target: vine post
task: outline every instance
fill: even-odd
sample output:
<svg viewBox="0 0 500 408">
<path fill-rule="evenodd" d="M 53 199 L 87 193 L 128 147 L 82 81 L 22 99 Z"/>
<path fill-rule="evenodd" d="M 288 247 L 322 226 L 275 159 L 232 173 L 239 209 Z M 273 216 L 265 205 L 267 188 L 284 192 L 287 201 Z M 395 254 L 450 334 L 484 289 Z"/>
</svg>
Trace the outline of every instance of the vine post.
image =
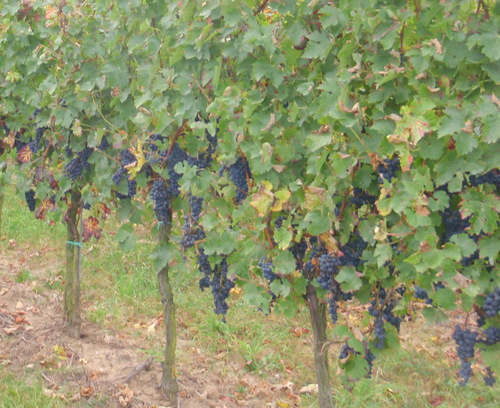
<svg viewBox="0 0 500 408">
<path fill-rule="evenodd" d="M 330 381 L 328 359 L 328 353 L 326 329 L 327 324 L 326 319 L 326 305 L 319 301 L 315 287 L 310 282 L 306 289 L 307 304 L 310 312 L 310 318 L 313 334 L 313 348 L 318 388 L 318 400 L 320 408 L 334 408 L 334 403 L 330 385 Z"/>
<path fill-rule="evenodd" d="M 5 193 L 4 192 L 4 187 L 7 183 L 4 181 L 6 165 L 6 162 L 1 162 L 0 165 L 0 237 L 2 233 L 2 224 L 3 206 Z"/>
<path fill-rule="evenodd" d="M 80 304 L 81 282 L 81 250 L 80 235 L 78 229 L 78 214 L 81 202 L 81 195 L 80 191 L 72 189 L 70 193 L 70 206 L 66 218 L 67 232 L 66 255 L 66 274 L 64 294 L 64 319 L 68 333 L 72 338 L 79 338 L 81 335 L 81 315 Z"/>
<path fill-rule="evenodd" d="M 176 341 L 176 333 L 175 308 L 171 283 L 169 277 L 169 267 L 167 263 L 157 274 L 161 299 L 164 309 L 165 332 L 166 340 L 164 353 L 163 370 L 162 376 L 159 388 L 172 404 L 177 403 L 178 397 L 178 384 L 176 378 L 175 363 Z M 169 216 L 159 226 L 159 239 L 160 245 L 167 245 L 169 241 L 172 217 L 171 211 L 169 211 Z"/>
</svg>

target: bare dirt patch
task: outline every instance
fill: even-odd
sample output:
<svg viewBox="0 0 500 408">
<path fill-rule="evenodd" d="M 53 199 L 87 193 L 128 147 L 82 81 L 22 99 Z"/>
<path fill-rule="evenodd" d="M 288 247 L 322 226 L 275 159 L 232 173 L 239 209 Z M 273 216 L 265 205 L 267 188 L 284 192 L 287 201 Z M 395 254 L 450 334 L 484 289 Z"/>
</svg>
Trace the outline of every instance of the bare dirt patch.
<svg viewBox="0 0 500 408">
<path fill-rule="evenodd" d="M 48 277 L 44 270 L 43 254 L 38 252 L 28 255 L 26 250 L 13 245 L 5 256 L 0 256 L 0 364 L 22 378 L 31 372 L 41 374 L 45 390 L 48 395 L 66 400 L 73 406 L 94 402 L 93 406 L 126 407 L 171 407 L 156 389 L 161 377 L 161 363 L 147 356 L 142 350 L 150 348 L 152 342 L 156 342 L 157 349 L 161 349 L 161 320 L 156 329 L 156 335 L 141 339 L 117 331 L 113 332 L 88 322 L 83 324 L 83 336 L 79 339 L 70 338 L 65 333 L 62 319 L 61 292 L 49 288 L 53 280 L 58 278 Z M 298 397 L 291 388 L 281 384 L 275 385 L 252 376 L 237 364 L 225 368 L 225 376 L 211 370 L 211 357 L 205 355 L 193 345 L 188 337 L 179 332 L 178 350 L 182 352 L 183 359 L 178 366 L 179 371 L 180 401 L 175 406 L 184 408 L 213 407 L 256 407 L 277 406 L 277 401 L 287 401 L 288 406 L 298 406 Z M 32 273 L 33 279 L 20 279 L 21 273 Z M 246 391 L 244 395 L 237 392 L 243 387 Z"/>
</svg>

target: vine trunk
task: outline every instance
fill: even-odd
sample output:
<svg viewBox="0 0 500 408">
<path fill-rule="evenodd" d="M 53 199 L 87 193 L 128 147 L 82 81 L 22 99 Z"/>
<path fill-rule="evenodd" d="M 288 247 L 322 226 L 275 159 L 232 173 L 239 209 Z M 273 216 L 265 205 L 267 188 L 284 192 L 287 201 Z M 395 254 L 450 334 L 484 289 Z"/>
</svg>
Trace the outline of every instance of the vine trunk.
<svg viewBox="0 0 500 408">
<path fill-rule="evenodd" d="M 328 361 L 328 352 L 326 330 L 327 323 L 326 316 L 326 305 L 320 302 L 317 296 L 316 288 L 309 282 L 306 290 L 307 302 L 309 308 L 311 324 L 313 333 L 313 348 L 316 373 L 318 385 L 318 400 L 320 408 L 334 408 L 333 398 L 330 385 L 330 381 Z"/>
<path fill-rule="evenodd" d="M 164 309 L 165 332 L 166 338 L 163 367 L 163 372 L 159 388 L 169 400 L 171 404 L 176 405 L 178 400 L 178 384 L 176 378 L 175 363 L 176 341 L 176 333 L 175 308 L 172 288 L 169 277 L 169 268 L 166 264 L 157 274 L 161 298 Z M 167 245 L 169 241 L 171 221 L 171 212 L 169 221 L 160 224 L 160 230 L 159 235 L 160 245 Z"/>
<path fill-rule="evenodd" d="M 78 216 L 82 194 L 78 191 L 72 190 L 70 194 L 71 204 L 66 216 L 67 233 L 66 254 L 66 275 L 64 293 L 64 319 L 67 331 L 71 337 L 78 338 L 81 336 L 81 314 L 80 303 L 81 281 L 81 249 L 80 236 L 78 228 Z"/>
</svg>

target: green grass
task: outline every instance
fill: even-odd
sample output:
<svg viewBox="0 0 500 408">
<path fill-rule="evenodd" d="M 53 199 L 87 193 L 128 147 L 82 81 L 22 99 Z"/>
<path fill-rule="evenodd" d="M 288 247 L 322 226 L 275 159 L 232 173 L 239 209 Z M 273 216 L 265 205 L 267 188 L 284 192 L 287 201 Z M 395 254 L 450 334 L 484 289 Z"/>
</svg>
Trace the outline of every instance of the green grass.
<svg viewBox="0 0 500 408">
<path fill-rule="evenodd" d="M 29 378 L 17 379 L 4 368 L 0 368 L 0 407 L 5 408 L 60 408 L 69 406 L 62 401 L 62 400 L 45 395 L 43 388 L 41 378 Z"/>
<path fill-rule="evenodd" d="M 21 242 L 27 244 L 40 247 L 50 245 L 60 247 L 65 244 L 65 226 L 61 223 L 57 223 L 52 226 L 47 223 L 36 220 L 33 213 L 29 212 L 23 197 L 14 193 L 13 188 L 6 188 L 3 210 L 1 237 L 5 237 L 7 242 L 12 239 L 19 243 Z"/>
<path fill-rule="evenodd" d="M 22 283 L 33 280 L 34 278 L 33 274 L 30 271 L 26 270 L 22 270 L 16 277 L 16 282 L 18 283 Z"/>
<path fill-rule="evenodd" d="M 195 348 L 204 356 L 209 369 L 222 378 L 231 374 L 235 392 L 248 393 L 247 387 L 234 378 L 234 366 L 241 368 L 238 375 L 247 373 L 274 384 L 293 382 L 295 391 L 315 381 L 314 363 L 311 348 L 311 334 L 304 331 L 309 328 L 307 309 L 301 308 L 294 320 L 275 314 L 265 315 L 245 304 L 240 293 L 231 298 L 226 325 L 214 314 L 211 291 L 199 292 L 197 268 L 186 262 L 182 272 L 172 274 L 179 337 L 191 346 L 178 349 L 179 373 L 182 379 L 187 362 L 196 360 Z M 83 307 L 84 319 L 96 323 L 106 330 L 123 332 L 143 340 L 142 353 L 162 359 L 162 334 L 159 328 L 155 334 L 145 333 L 147 325 L 162 311 L 153 264 L 149 257 L 156 244 L 149 231 L 139 229 L 140 243 L 132 252 L 122 253 L 111 234 L 118 229 L 118 222 L 111 216 L 104 225 L 105 233 L 99 242 L 84 243 L 82 272 L 83 280 Z M 333 390 L 337 407 L 355 408 L 396 407 L 420 408 L 436 406 L 443 408 L 497 407 L 500 386 L 486 387 L 477 373 L 466 387 L 459 386 L 456 380 L 457 364 L 451 361 L 437 345 L 429 344 L 432 354 L 403 347 L 388 351 L 376 358 L 373 379 L 363 379 L 345 386 L 341 381 L 342 372 L 337 367 L 338 344 L 330 349 Z M 0 242 L 0 251 L 12 249 L 9 239 L 15 238 L 18 248 L 27 253 L 50 247 L 54 248 L 42 257 L 51 266 L 44 271 L 42 288 L 62 290 L 65 235 L 64 225 L 57 224 L 52 227 L 34 219 L 20 199 L 8 190 L 5 202 L 3 235 L 7 238 Z M 18 380 L 5 369 L 0 371 L 0 407 L 61 407 L 63 402 L 46 398 L 43 394 L 40 381 L 32 376 Z M 25 267 L 16 277 L 17 282 L 27 282 L 39 279 L 36 262 L 31 262 L 32 269 Z M 414 328 L 413 335 L 419 336 L 419 342 L 425 342 L 428 330 L 411 321 Z M 302 395 L 301 407 L 317 407 L 316 396 Z"/>
</svg>

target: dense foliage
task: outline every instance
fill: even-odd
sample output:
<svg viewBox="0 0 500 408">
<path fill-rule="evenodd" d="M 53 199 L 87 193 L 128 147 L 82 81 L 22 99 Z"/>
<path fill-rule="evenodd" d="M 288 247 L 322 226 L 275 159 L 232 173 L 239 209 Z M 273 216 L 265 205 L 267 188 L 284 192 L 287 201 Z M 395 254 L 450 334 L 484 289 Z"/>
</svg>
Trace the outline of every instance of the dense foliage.
<svg viewBox="0 0 500 408">
<path fill-rule="evenodd" d="M 158 223 L 168 222 L 170 212 L 176 212 L 178 237 L 155 253 L 159 270 L 176 258 L 191 257 L 199 264 L 201 288 L 212 287 L 216 313 L 226 314 L 228 293 L 235 284 L 242 286 L 248 302 L 265 311 L 272 309 L 291 317 L 300 303 L 314 291 L 328 306 L 336 335 L 345 342 L 340 362 L 352 378 L 370 374 L 375 355 L 395 342 L 401 323 L 415 302 L 423 302 L 428 318 L 443 318 L 442 311 L 462 307 L 465 317 L 453 336 L 462 365 L 459 375 L 464 384 L 469 380 L 474 350 L 482 351 L 486 384 L 491 384 L 500 367 L 498 357 L 499 322 L 498 255 L 500 248 L 499 95 L 500 69 L 499 5 L 491 1 L 381 1 L 377 0 L 296 2 L 211 0 L 182 2 L 146 0 L 77 2 L 76 1 L 8 1 L 0 10 L 0 79 L 3 156 L 22 162 L 15 181 L 38 216 L 56 218 L 67 190 L 78 187 L 93 216 L 101 215 L 112 200 L 117 202 L 122 219 L 136 222 L 151 218 L 154 210 Z M 366 304 L 366 319 L 357 326 L 340 314 L 352 302 Z M 127 223 L 116 235 L 125 248 L 134 242 L 133 228 Z M 97 218 L 92 217 L 92 231 L 98 231 Z"/>
</svg>

